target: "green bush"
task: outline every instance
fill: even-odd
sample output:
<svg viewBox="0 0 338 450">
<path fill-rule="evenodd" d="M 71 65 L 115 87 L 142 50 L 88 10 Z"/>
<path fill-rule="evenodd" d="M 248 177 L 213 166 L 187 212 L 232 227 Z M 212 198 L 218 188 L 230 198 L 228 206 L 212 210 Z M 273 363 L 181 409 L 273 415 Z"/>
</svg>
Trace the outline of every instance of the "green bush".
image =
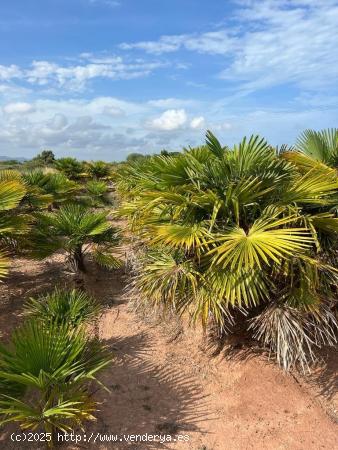
<svg viewBox="0 0 338 450">
<path fill-rule="evenodd" d="M 11 341 L 7 347 L 0 346 L 0 413 L 2 417 L 1 423 L 12 422 L 18 422 L 23 429 L 34 430 L 41 427 L 48 433 L 52 433 L 56 430 L 69 431 L 86 420 L 92 419 L 96 406 L 90 394 L 90 382 L 95 381 L 95 375 L 110 362 L 110 358 L 106 350 L 99 342 L 91 340 L 85 330 L 65 324 L 33 320 L 26 323 L 14 332 Z"/>
<path fill-rule="evenodd" d="M 136 257 L 135 275 L 133 285 L 137 295 L 151 306 L 159 304 L 179 313 L 188 312 L 193 321 L 200 320 L 204 327 L 215 325 L 221 334 L 231 333 L 239 329 L 248 333 L 276 355 L 278 361 L 286 370 L 299 363 L 304 369 L 315 357 L 315 349 L 327 344 L 334 345 L 337 322 L 332 311 L 337 303 L 336 289 L 338 274 L 335 261 L 338 248 L 338 219 L 335 215 L 338 195 L 337 172 L 323 163 L 295 152 L 278 152 L 259 136 L 246 137 L 232 149 L 222 145 L 212 133 L 208 131 L 206 146 L 187 150 L 179 155 L 162 155 L 122 165 L 118 170 L 118 190 L 124 201 L 120 209 L 120 215 L 129 219 L 132 230 L 141 240 Z"/>
<path fill-rule="evenodd" d="M 59 324 L 68 324 L 74 327 L 87 323 L 95 319 L 102 309 L 100 307 L 93 298 L 83 291 L 77 290 L 76 289 L 70 290 L 55 288 L 53 292 L 37 297 L 39 298 L 31 298 L 25 305 L 24 311 L 28 315 L 40 320 L 47 322 L 53 322 Z"/>
<path fill-rule="evenodd" d="M 100 265 L 109 268 L 116 268 L 120 266 L 120 262 L 112 253 L 119 242 L 119 232 L 112 224 L 106 211 L 97 212 L 85 206 L 78 204 L 68 204 L 51 213 L 36 213 L 34 227 L 30 235 L 31 256 L 41 259 L 51 255 L 57 251 L 64 250 L 67 254 L 67 260 L 73 271 L 85 271 L 86 269 L 84 258 L 86 254 L 90 253 L 95 261 Z"/>
</svg>

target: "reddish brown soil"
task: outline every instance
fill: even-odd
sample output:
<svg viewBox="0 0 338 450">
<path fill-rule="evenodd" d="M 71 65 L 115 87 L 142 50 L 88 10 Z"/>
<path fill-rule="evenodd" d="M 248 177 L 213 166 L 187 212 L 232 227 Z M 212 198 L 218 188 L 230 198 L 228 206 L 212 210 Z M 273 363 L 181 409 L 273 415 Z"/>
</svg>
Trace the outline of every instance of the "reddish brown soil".
<svg viewBox="0 0 338 450">
<path fill-rule="evenodd" d="M 122 294 L 126 277 L 123 272 L 93 272 L 85 277 L 85 286 L 105 307 L 105 311 L 97 324 L 97 331 L 115 355 L 115 361 L 100 377 L 111 393 L 101 389 L 94 394 L 100 404 L 96 422 L 85 423 L 85 434 L 152 434 L 189 435 L 189 442 L 130 444 L 81 443 L 77 446 L 63 445 L 62 448 L 131 449 L 179 449 L 206 450 L 283 449 L 301 450 L 334 449 L 336 444 L 334 385 L 336 365 L 333 353 L 329 356 L 328 363 L 309 377 L 285 374 L 264 356 L 240 349 L 229 358 L 222 352 L 213 358 L 200 331 L 191 329 L 179 334 L 175 325 L 162 322 L 155 325 L 148 320 L 140 320 L 130 309 Z M 54 285 L 72 285 L 74 280 L 65 272 L 62 254 L 43 262 L 33 262 L 23 259 L 14 261 L 10 277 L 0 287 L 0 317 L 3 340 L 22 319 L 21 313 L 24 300 L 31 296 L 49 289 Z M 1 430 L 0 447 L 6 449 L 24 447 L 10 442 L 10 431 L 17 430 L 11 426 Z M 32 448 L 40 448 L 36 443 Z"/>
</svg>

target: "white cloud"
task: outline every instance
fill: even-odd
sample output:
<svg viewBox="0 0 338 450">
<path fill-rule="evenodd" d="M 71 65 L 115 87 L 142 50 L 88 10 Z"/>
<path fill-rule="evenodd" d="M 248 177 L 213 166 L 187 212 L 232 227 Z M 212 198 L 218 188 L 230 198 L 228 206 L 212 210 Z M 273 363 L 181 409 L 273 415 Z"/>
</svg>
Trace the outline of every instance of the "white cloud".
<svg viewBox="0 0 338 450">
<path fill-rule="evenodd" d="M 45 117 L 46 113 L 50 117 L 55 114 L 63 114 L 68 117 L 77 117 L 85 113 L 92 116 L 100 116 L 100 118 L 106 118 L 110 120 L 114 119 L 114 121 L 125 116 L 134 120 L 135 115 L 142 115 L 147 113 L 150 109 L 146 104 L 131 102 L 112 97 L 105 96 L 107 97 L 96 97 L 90 100 L 84 99 L 67 99 L 63 100 L 43 99 L 37 100 L 34 104 L 37 119 Z"/>
<path fill-rule="evenodd" d="M 176 130 L 182 127 L 187 121 L 187 115 L 184 109 L 171 109 L 164 112 L 157 118 L 153 119 L 150 123 L 151 128 L 164 131 L 171 131 Z"/>
<path fill-rule="evenodd" d="M 25 114 L 33 111 L 33 108 L 31 104 L 24 102 L 16 102 L 14 103 L 10 103 L 6 105 L 3 107 L 3 111 L 7 114 Z"/>
<path fill-rule="evenodd" d="M 124 115 L 124 110 L 116 106 L 108 105 L 104 107 L 102 111 L 102 114 L 114 117 L 118 117 L 122 115 Z"/>
<path fill-rule="evenodd" d="M 226 79 L 233 79 L 238 78 L 246 82 L 245 88 L 251 90 L 268 87 L 287 82 L 297 84 L 304 88 L 318 88 L 336 81 L 338 74 L 338 29 L 336 25 L 338 20 L 338 2 L 289 1 L 281 0 L 274 2 L 270 0 L 259 2 L 250 2 L 248 7 L 242 10 L 240 16 L 243 21 L 248 21 L 251 26 L 240 39 L 240 47 L 238 47 L 232 64 L 222 72 L 221 76 Z"/>
<path fill-rule="evenodd" d="M 227 131 L 232 129 L 233 128 L 232 124 L 226 121 L 222 121 L 224 122 L 214 124 L 213 127 L 214 130 L 221 131 Z"/>
<path fill-rule="evenodd" d="M 27 68 L 21 68 L 15 65 L 7 66 L 0 66 L 0 80 L 9 81 L 14 79 L 26 81 L 32 85 L 41 86 L 53 86 L 65 88 L 72 90 L 79 90 L 83 89 L 87 81 L 96 78 L 104 78 L 113 80 L 130 79 L 138 78 L 147 76 L 155 70 L 165 67 L 168 63 L 157 61 L 146 61 L 139 59 L 129 62 L 118 56 L 102 56 L 96 57 L 90 54 L 80 54 L 82 64 L 72 65 L 60 65 L 52 62 L 40 60 L 32 62 L 31 66 Z"/>
<path fill-rule="evenodd" d="M 320 106 L 309 110 L 307 104 L 302 103 L 302 110 L 296 111 L 291 108 L 272 109 L 262 108 L 239 108 L 230 114 L 221 101 L 204 102 L 197 107 L 165 110 L 162 115 L 158 113 L 158 107 L 151 105 L 148 101 L 137 103 L 111 97 L 98 97 L 90 100 L 76 98 L 65 100 L 41 99 L 31 103 L 33 110 L 28 114 L 7 114 L 0 108 L 0 154 L 6 154 L 10 150 L 12 155 L 32 156 L 45 148 L 52 148 L 57 156 L 72 155 L 82 159 L 95 159 L 116 160 L 124 157 L 130 152 L 158 152 L 163 148 L 175 150 L 203 143 L 203 133 L 207 125 L 224 144 L 231 145 L 241 140 L 244 135 L 259 134 L 266 137 L 272 144 L 293 143 L 299 132 L 306 128 L 322 128 L 335 126 L 338 112 L 336 105 L 329 109 L 324 109 Z M 119 109 L 124 112 L 119 115 L 110 114 Z M 204 125 L 201 118 L 205 119 Z"/>
<path fill-rule="evenodd" d="M 237 0 L 233 15 L 215 29 L 199 33 L 161 36 L 158 40 L 121 44 L 120 48 L 127 50 L 141 50 L 148 54 L 167 54 L 182 50 L 201 53 L 217 58 L 218 78 L 234 83 L 236 91 L 244 95 L 260 89 L 286 84 L 293 84 L 304 90 L 314 90 L 333 85 L 338 78 L 338 0 L 317 1 L 309 0 Z M 26 85 L 27 81 L 33 87 L 56 93 L 62 89 L 80 91 L 84 89 L 89 81 L 100 78 L 112 80 L 124 80 L 145 77 L 159 69 L 170 66 L 173 71 L 179 68 L 194 68 L 185 61 L 176 61 L 150 60 L 148 55 L 144 59 L 133 57 L 128 53 L 123 57 L 103 52 L 96 54 L 86 52 L 81 54 L 74 63 L 59 63 L 41 60 L 33 61 L 29 67 L 20 67 L 16 65 L 0 65 L 0 81 L 9 82 L 14 81 Z M 163 107 L 174 109 L 186 107 L 174 104 Z M 186 81 L 190 85 L 196 84 L 194 80 Z M 94 0 L 102 3 L 106 0 Z"/>
<path fill-rule="evenodd" d="M 173 98 L 165 98 L 167 99 L 163 99 L 149 100 L 148 103 L 150 106 L 155 107 L 161 109 L 175 109 L 182 108 L 190 106 L 196 106 L 197 103 L 196 100 L 185 99 Z"/>
<path fill-rule="evenodd" d="M 120 158 L 122 154 L 135 151 L 140 152 L 151 145 L 155 149 L 157 144 L 153 138 L 146 140 L 144 136 L 148 132 L 143 125 L 145 115 L 150 118 L 155 110 L 146 103 L 134 103 L 110 97 L 97 97 L 91 100 L 79 99 L 58 100 L 42 99 L 32 102 L 32 110 L 29 115 L 13 114 L 9 115 L 0 107 L 0 153 L 6 154 L 11 148 L 11 154 L 17 150 L 17 154 L 32 156 L 45 147 L 52 148 L 57 155 L 73 155 L 81 158 L 114 160 Z M 6 109 L 15 110 L 12 106 Z M 16 110 L 20 109 L 16 104 Z"/>
<path fill-rule="evenodd" d="M 12 65 L 8 66 L 0 65 L 0 80 L 4 80 L 5 81 L 15 78 L 20 78 L 22 74 L 20 68 L 16 65 Z"/>
<path fill-rule="evenodd" d="M 51 120 L 47 122 L 48 127 L 52 130 L 58 131 L 64 129 L 68 124 L 68 120 L 64 114 L 58 113 L 53 116 Z"/>
<path fill-rule="evenodd" d="M 234 41 L 231 35 L 229 35 L 227 31 L 223 30 L 212 32 L 207 32 L 200 35 L 192 36 L 184 40 L 184 45 L 187 50 L 201 52 L 199 53 L 220 54 L 226 54 L 233 50 L 234 46 Z"/>
<path fill-rule="evenodd" d="M 192 119 L 190 123 L 190 127 L 193 129 L 197 129 L 202 128 L 205 124 L 205 118 L 203 116 L 199 116 Z"/>
<path fill-rule="evenodd" d="M 73 66 L 61 66 L 45 61 L 34 61 L 30 70 L 26 71 L 25 76 L 29 82 L 44 85 L 51 82 L 55 82 L 60 87 L 67 86 L 72 89 L 80 89 L 84 87 L 86 81 L 98 77 L 118 80 L 119 79 L 131 79 L 149 75 L 152 71 L 162 66 L 162 63 L 148 63 L 144 62 L 136 63 L 124 63 L 121 57 L 112 58 L 107 62 L 102 63 L 100 60 L 86 64 Z"/>
<path fill-rule="evenodd" d="M 163 36 L 157 41 L 144 41 L 136 43 L 124 43 L 120 44 L 120 48 L 124 50 L 139 49 L 143 50 L 149 53 L 155 54 L 159 54 L 178 51 L 184 41 L 185 35 L 181 35 L 177 36 L 173 35 L 171 36 Z"/>
<path fill-rule="evenodd" d="M 127 50 L 138 49 L 153 54 L 159 54 L 173 52 L 183 49 L 213 55 L 224 56 L 224 68 L 219 75 L 223 79 L 236 82 L 246 92 L 292 82 L 302 88 L 316 89 L 336 83 L 338 75 L 338 0 L 327 0 L 323 2 L 312 0 L 237 0 L 238 7 L 232 17 L 233 22 L 227 21 L 216 31 L 210 31 L 198 34 L 166 35 L 155 41 L 144 41 L 133 43 L 123 43 L 120 47 Z"/>
<path fill-rule="evenodd" d="M 16 98 L 18 98 L 22 99 L 24 95 L 25 96 L 28 95 L 31 91 L 31 90 L 24 87 L 19 86 L 11 84 L 7 84 L 3 83 L 5 84 L 0 84 L 0 94 L 3 98 L 7 98 L 7 97 L 12 100 Z"/>
<path fill-rule="evenodd" d="M 233 43 L 231 38 L 226 31 L 220 30 L 222 31 L 213 31 L 200 34 L 182 35 L 161 36 L 159 40 L 155 41 L 144 41 L 133 43 L 124 43 L 120 44 L 120 48 L 124 50 L 138 49 L 146 51 L 147 53 L 156 54 L 169 53 L 177 51 L 182 48 L 193 51 L 197 51 L 203 53 L 224 54 L 233 48 Z"/>
<path fill-rule="evenodd" d="M 114 0 L 89 0 L 89 3 L 95 5 L 103 5 L 111 7 L 117 7 L 121 5 L 120 1 Z"/>
</svg>

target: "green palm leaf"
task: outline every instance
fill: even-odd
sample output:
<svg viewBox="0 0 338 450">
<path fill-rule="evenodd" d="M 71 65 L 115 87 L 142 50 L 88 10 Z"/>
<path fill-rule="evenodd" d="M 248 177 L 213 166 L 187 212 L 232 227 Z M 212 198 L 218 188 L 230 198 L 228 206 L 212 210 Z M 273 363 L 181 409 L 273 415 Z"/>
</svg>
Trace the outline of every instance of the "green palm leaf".
<svg viewBox="0 0 338 450">
<path fill-rule="evenodd" d="M 24 311 L 27 315 L 32 316 L 40 320 L 44 321 L 62 324 L 66 323 L 75 326 L 92 321 L 100 312 L 100 308 L 93 298 L 83 291 L 73 290 L 70 291 L 62 289 L 56 288 L 51 293 L 37 298 L 31 298 L 24 306 Z"/>
<path fill-rule="evenodd" d="M 42 259 L 52 254 L 58 250 L 65 250 L 70 267 L 76 270 L 85 270 L 83 259 L 86 253 L 91 252 L 99 258 L 100 254 L 106 256 L 106 267 L 108 264 L 108 253 L 111 253 L 111 248 L 118 243 L 118 235 L 117 231 L 113 226 L 108 217 L 108 213 L 104 211 L 98 212 L 88 207 L 77 204 L 68 204 L 51 213 L 39 213 L 35 214 L 35 225 L 30 235 L 30 240 L 29 244 L 31 255 L 37 258 Z"/>
<path fill-rule="evenodd" d="M 330 178 L 336 175 L 336 170 L 331 168 L 323 162 L 317 160 L 313 158 L 309 155 L 303 154 L 299 152 L 293 151 L 295 152 L 287 152 L 282 154 L 281 157 L 286 160 L 289 161 L 295 165 L 303 172 L 308 172 L 314 169 L 318 173 L 322 172 L 329 175 Z"/>
<path fill-rule="evenodd" d="M 7 181 L 21 181 L 22 177 L 20 172 L 16 170 L 8 169 L 3 169 L 1 170 L 0 171 L 0 182 Z"/>
<path fill-rule="evenodd" d="M 0 412 L 5 416 L 2 422 L 17 421 L 25 428 L 35 428 L 42 424 L 47 432 L 55 427 L 61 430 L 70 429 L 75 423 L 80 424 L 82 420 L 93 418 L 91 413 L 94 409 L 94 405 L 87 394 L 86 383 L 91 380 L 95 380 L 96 373 L 108 364 L 111 359 L 107 351 L 100 343 L 90 340 L 84 329 L 72 327 L 69 323 L 37 320 L 31 320 L 15 331 L 8 347 L 0 346 Z"/>
<path fill-rule="evenodd" d="M 208 148 L 216 157 L 220 159 L 224 157 L 225 149 L 226 148 L 223 148 L 218 140 L 209 129 L 206 134 L 206 144 Z"/>
<path fill-rule="evenodd" d="M 255 306 L 268 299 L 269 294 L 269 290 L 271 290 L 272 284 L 265 272 L 259 269 L 255 269 L 245 270 L 244 268 L 238 267 L 232 270 L 228 268 L 224 269 L 217 267 L 212 267 L 205 273 L 204 280 L 206 291 L 211 298 L 216 298 L 223 302 L 223 307 L 227 309 L 229 305 L 234 306 L 243 307 L 241 306 L 250 307 Z"/>
<path fill-rule="evenodd" d="M 16 207 L 20 202 L 24 196 L 26 192 L 24 185 L 18 180 L 14 180 L 10 181 L 0 181 L 0 211 L 7 211 Z"/>
<path fill-rule="evenodd" d="M 45 404 L 30 403 L 10 396 L 4 395 L 0 400 L 0 413 L 6 418 L 0 421 L 1 425 L 7 422 L 19 422 L 22 429 L 36 430 L 42 423 L 46 432 L 50 434 L 55 428 L 63 432 L 70 432 L 75 426 L 79 425 L 85 420 L 96 420 L 92 414 L 96 409 L 96 404 L 86 392 L 74 391 L 71 396 L 71 400 L 63 399 L 62 394 L 58 399 L 55 406 L 49 406 L 49 403 L 53 403 L 55 392 L 52 393 Z"/>
<path fill-rule="evenodd" d="M 194 248 L 196 249 L 205 245 L 208 234 L 208 230 L 204 224 L 183 225 L 175 224 L 169 224 L 167 225 L 160 225 L 152 228 L 152 232 L 156 235 L 151 240 L 155 243 L 160 242 L 164 244 L 170 244 L 174 248 L 183 248 L 187 250 Z"/>
<path fill-rule="evenodd" d="M 271 266 L 273 263 L 280 264 L 284 258 L 294 255 L 299 255 L 309 248 L 314 242 L 310 232 L 307 228 L 285 228 L 281 226 L 295 222 L 296 217 L 276 218 L 280 211 L 276 212 L 271 217 L 258 219 L 253 224 L 251 228 L 247 231 L 240 227 L 228 228 L 226 234 L 219 235 L 210 242 L 216 245 L 216 248 L 210 250 L 208 254 L 213 256 L 212 263 L 220 265 L 224 268 L 228 267 L 232 270 L 238 267 L 242 267 L 246 270 L 257 267 L 261 268 L 263 263 Z"/>
<path fill-rule="evenodd" d="M 312 157 L 313 159 L 318 160 L 333 166 L 337 167 L 338 159 L 338 129 L 328 129 L 317 132 L 313 130 L 305 130 L 300 136 L 297 141 L 296 146 L 300 151 Z"/>
<path fill-rule="evenodd" d="M 329 173 L 320 171 L 318 171 L 314 168 L 300 177 L 298 177 L 290 183 L 288 190 L 283 196 L 280 202 L 285 204 L 288 203 L 290 204 L 294 202 L 320 205 L 333 204 L 337 201 L 333 196 L 338 193 L 338 177 L 330 171 Z"/>
<path fill-rule="evenodd" d="M 0 279 L 6 275 L 7 275 L 8 271 L 9 264 L 9 260 L 6 254 L 2 251 L 1 253 L 0 251 Z"/>
<path fill-rule="evenodd" d="M 141 265 L 137 275 L 133 283 L 138 292 L 146 299 L 156 304 L 163 302 L 164 305 L 177 308 L 178 311 L 184 311 L 186 306 L 186 299 L 193 295 L 196 290 L 199 275 L 191 261 L 185 261 L 180 252 L 176 250 L 172 252 L 161 249 L 157 249 L 149 252 L 141 258 Z"/>
</svg>

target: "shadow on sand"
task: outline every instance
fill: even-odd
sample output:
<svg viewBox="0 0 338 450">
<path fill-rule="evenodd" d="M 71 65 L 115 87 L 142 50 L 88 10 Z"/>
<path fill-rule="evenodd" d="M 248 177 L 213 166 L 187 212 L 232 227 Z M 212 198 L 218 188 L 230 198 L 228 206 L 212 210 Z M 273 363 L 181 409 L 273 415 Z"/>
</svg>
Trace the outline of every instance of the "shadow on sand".
<svg viewBox="0 0 338 450">
<path fill-rule="evenodd" d="M 320 395 L 324 396 L 329 401 L 333 399 L 337 395 L 338 391 L 338 353 L 337 349 L 328 348 L 322 350 L 321 355 L 322 363 L 319 368 L 313 371 L 308 377 L 310 384 L 314 384 L 313 385 L 317 391 L 318 390 Z"/>
<path fill-rule="evenodd" d="M 314 388 L 318 395 L 323 396 L 326 400 L 330 401 L 334 399 L 338 392 L 338 354 L 337 349 L 330 347 L 325 347 L 317 351 L 318 363 L 311 366 L 309 372 L 304 372 L 300 369 L 294 369 L 289 373 L 297 382 L 301 385 L 304 381 Z M 264 358 L 265 363 L 275 365 L 277 364 L 275 360 L 266 349 L 263 348 L 246 333 L 216 339 L 213 334 L 209 335 L 206 345 L 206 350 L 211 357 L 215 357 L 220 356 L 234 363 L 240 363 L 248 361 L 258 357 Z M 330 407 L 330 416 L 337 422 L 337 414 L 333 414 Z"/>
<path fill-rule="evenodd" d="M 136 434 L 143 435 L 144 433 L 170 436 L 171 441 L 179 435 L 189 435 L 196 431 L 203 431 L 196 424 L 210 420 L 215 420 L 208 411 L 208 400 L 194 379 L 169 367 L 164 367 L 146 359 L 149 352 L 155 352 L 148 336 L 142 333 L 131 336 L 112 339 L 105 342 L 116 356 L 116 360 L 109 369 L 102 374 L 101 381 L 110 389 L 110 393 L 101 391 L 97 393 L 97 399 L 102 402 L 97 415 L 99 421 L 90 427 L 93 433 L 125 435 Z M 123 441 L 113 448 L 158 449 L 168 448 L 168 444 L 159 442 L 135 443 Z"/>
</svg>

